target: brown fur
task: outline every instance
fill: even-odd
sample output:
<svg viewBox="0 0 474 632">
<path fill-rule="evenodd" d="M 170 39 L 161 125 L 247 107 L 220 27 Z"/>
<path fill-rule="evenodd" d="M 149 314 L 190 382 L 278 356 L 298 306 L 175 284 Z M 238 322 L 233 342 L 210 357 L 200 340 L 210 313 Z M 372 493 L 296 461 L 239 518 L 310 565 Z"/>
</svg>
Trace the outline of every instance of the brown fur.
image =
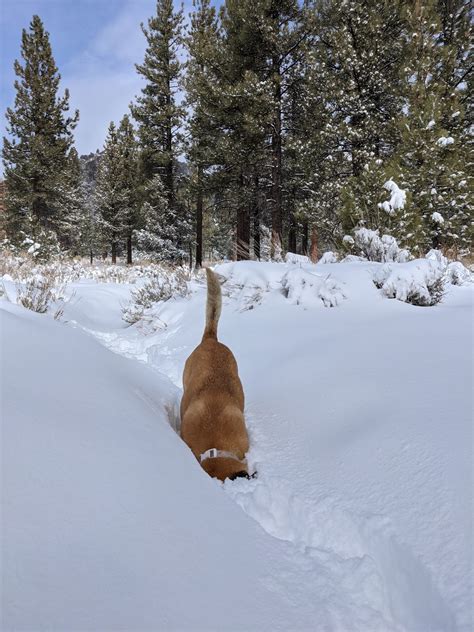
<svg viewBox="0 0 474 632">
<path fill-rule="evenodd" d="M 221 289 L 216 275 L 210 270 L 206 268 L 208 289 L 206 315 L 206 325 L 202 341 L 187 359 L 184 370 L 183 379 L 184 394 L 181 403 L 181 436 L 199 461 L 201 454 L 212 448 L 233 453 L 243 461 L 250 446 L 244 418 L 244 395 L 236 361 L 230 349 L 217 340 L 217 326 L 221 310 Z M 219 457 L 205 460 L 202 464 L 203 469 L 211 476 L 223 480 L 247 473 L 247 465 L 231 458 Z"/>
</svg>

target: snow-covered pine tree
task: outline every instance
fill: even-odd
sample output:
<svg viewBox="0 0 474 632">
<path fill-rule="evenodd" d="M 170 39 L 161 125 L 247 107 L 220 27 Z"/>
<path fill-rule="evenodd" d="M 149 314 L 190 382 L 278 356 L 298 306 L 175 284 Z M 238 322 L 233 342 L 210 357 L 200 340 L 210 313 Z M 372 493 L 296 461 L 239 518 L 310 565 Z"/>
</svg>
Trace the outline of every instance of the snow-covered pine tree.
<svg viewBox="0 0 474 632">
<path fill-rule="evenodd" d="M 144 224 L 144 228 L 136 232 L 138 249 L 142 252 L 147 254 L 150 259 L 157 262 L 168 262 L 181 264 L 187 256 L 186 245 L 189 241 L 191 229 L 189 221 L 170 207 L 167 192 L 159 175 L 148 181 L 145 193 L 146 200 L 140 209 Z"/>
<path fill-rule="evenodd" d="M 401 141 L 390 167 L 401 187 L 409 192 L 409 205 L 405 211 L 406 221 L 395 235 L 401 242 L 422 254 L 431 248 L 450 248 L 456 253 L 467 249 L 470 243 L 469 154 L 468 132 L 465 104 L 467 99 L 465 79 L 468 48 L 469 19 L 467 9 L 456 3 L 440 12 L 445 3 L 432 1 L 414 4 L 407 12 L 407 43 L 409 55 L 406 65 L 406 105 L 399 121 Z M 459 38 L 454 38 L 450 30 L 455 22 Z"/>
<path fill-rule="evenodd" d="M 157 0 L 156 14 L 148 20 L 148 29 L 142 23 L 142 30 L 148 42 L 143 63 L 136 65 L 137 72 L 144 77 L 146 83 L 136 101 L 131 107 L 133 117 L 137 120 L 141 154 L 142 169 L 145 182 L 157 175 L 161 175 L 167 195 L 169 207 L 175 212 L 176 200 L 176 186 L 175 167 L 180 150 L 181 139 L 180 130 L 184 116 L 184 110 L 177 102 L 177 95 L 182 68 L 177 54 L 182 43 L 182 29 L 183 15 L 182 10 L 175 12 L 173 8 L 173 0 Z"/>
<path fill-rule="evenodd" d="M 101 232 L 99 223 L 100 215 L 96 203 L 96 198 L 95 194 L 97 175 L 101 157 L 101 153 L 98 149 L 96 152 L 88 155 L 84 155 L 80 157 L 82 195 L 83 205 L 79 232 L 80 236 L 79 255 L 88 256 L 92 265 L 95 256 L 102 254 L 103 246 Z"/>
<path fill-rule="evenodd" d="M 299 30 L 299 5 L 291 0 L 272 3 L 248 0 L 228 0 L 220 13 L 223 36 L 219 78 L 214 95 L 214 101 L 218 107 L 214 113 L 222 130 L 218 140 L 222 161 L 219 167 L 221 198 L 235 213 L 237 258 L 249 258 L 253 240 L 254 256 L 259 257 L 260 226 L 263 221 L 272 224 L 275 246 L 282 240 L 288 208 L 284 209 L 284 149 L 283 102 L 289 79 L 293 76 L 289 71 L 299 53 L 303 37 Z"/>
<path fill-rule="evenodd" d="M 293 216 L 293 202 L 290 191 L 284 182 L 285 166 L 284 148 L 287 124 L 292 107 L 296 107 L 298 96 L 296 85 L 299 79 L 297 67 L 304 57 L 305 49 L 303 45 L 310 34 L 306 24 L 302 19 L 302 12 L 297 0 L 279 0 L 275 2 L 255 3 L 262 6 L 256 27 L 263 33 L 264 57 L 266 61 L 266 78 L 269 84 L 272 103 L 270 125 L 271 183 L 270 197 L 272 236 L 272 251 L 274 257 L 279 258 L 283 244 L 284 223 L 290 228 L 290 239 L 293 247 L 296 237 L 296 228 Z M 285 112 L 285 100 L 289 101 L 289 111 Z M 286 204 L 285 206 L 284 194 L 286 190 Z"/>
<path fill-rule="evenodd" d="M 205 170 L 216 163 L 216 135 L 219 130 L 211 113 L 214 107 L 212 98 L 215 81 L 215 72 L 219 43 L 219 30 L 216 12 L 209 0 L 194 0 L 193 4 L 195 11 L 190 15 L 191 23 L 189 33 L 185 41 L 188 53 L 184 83 L 186 91 L 186 104 L 190 111 L 187 123 L 188 132 L 187 153 L 191 170 L 189 188 L 195 212 L 196 267 L 201 267 L 203 256 L 203 210 L 206 198 L 210 194 L 209 179 Z"/>
<path fill-rule="evenodd" d="M 68 157 L 69 165 L 65 171 L 63 179 L 58 185 L 57 220 L 58 234 L 62 249 L 73 255 L 79 254 L 81 250 L 82 240 L 82 226 L 86 209 L 86 190 L 84 186 L 82 171 L 79 157 L 75 148 L 71 148 Z"/>
<path fill-rule="evenodd" d="M 15 241 L 21 240 L 24 233 L 31 231 L 35 234 L 51 230 L 61 239 L 61 223 L 64 218 L 61 211 L 60 198 L 70 176 L 71 160 L 69 155 L 73 141 L 73 132 L 79 117 L 78 111 L 69 117 L 69 94 L 67 88 L 62 97 L 58 95 L 60 77 L 52 53 L 48 34 L 40 18 L 36 14 L 31 21 L 29 32 L 23 29 L 21 51 L 23 62 L 15 61 L 14 67 L 17 78 L 15 82 L 16 95 L 14 107 L 6 111 L 8 137 L 3 140 L 3 157 L 7 193 L 6 206 L 6 227 L 8 236 Z"/>
<path fill-rule="evenodd" d="M 315 191 L 312 202 L 315 218 L 329 218 L 328 226 L 322 227 L 326 234 L 332 217 L 339 215 L 343 230 L 340 235 L 361 223 L 371 227 L 377 220 L 377 204 L 385 176 L 374 177 L 374 173 L 392 153 L 397 141 L 397 129 L 394 123 L 402 107 L 403 86 L 400 73 L 404 59 L 403 31 L 404 23 L 400 3 L 387 0 L 377 3 L 368 3 L 361 0 L 325 0 L 316 7 L 316 38 L 315 47 L 309 58 L 313 83 L 310 102 L 322 118 L 309 140 L 318 147 L 311 152 L 317 155 L 316 174 L 313 180 Z"/>
<path fill-rule="evenodd" d="M 124 166 L 121 153 L 120 141 L 115 124 L 111 121 L 105 143 L 98 170 L 95 192 L 95 202 L 99 217 L 99 224 L 103 242 L 109 246 L 111 250 L 112 263 L 116 263 L 120 242 L 126 238 L 128 229 L 128 193 L 127 183 L 124 177 Z"/>
<path fill-rule="evenodd" d="M 216 172 L 212 175 L 216 193 L 216 205 L 224 221 L 230 211 L 233 216 L 232 222 L 235 233 L 235 246 L 234 255 L 239 259 L 249 259 L 251 252 L 251 242 L 253 237 L 255 255 L 258 257 L 259 226 L 262 209 L 260 191 L 263 185 L 263 180 L 268 178 L 265 156 L 271 110 L 270 85 L 264 77 L 264 51 L 262 33 L 258 26 L 258 16 L 261 12 L 262 3 L 252 3 L 248 0 L 240 1 L 228 0 L 220 13 L 222 29 L 222 45 L 219 52 L 217 79 L 213 95 L 215 106 L 213 114 L 220 127 L 220 133 L 217 138 L 218 163 Z"/>
<path fill-rule="evenodd" d="M 141 222 L 140 205 L 143 194 L 141 187 L 139 172 L 139 152 L 134 129 L 128 115 L 124 115 L 117 130 L 117 139 L 119 151 L 119 158 L 121 166 L 121 183 L 124 199 L 124 219 L 126 226 L 125 234 L 126 242 L 127 264 L 132 264 L 132 243 L 135 230 L 140 229 Z"/>
</svg>

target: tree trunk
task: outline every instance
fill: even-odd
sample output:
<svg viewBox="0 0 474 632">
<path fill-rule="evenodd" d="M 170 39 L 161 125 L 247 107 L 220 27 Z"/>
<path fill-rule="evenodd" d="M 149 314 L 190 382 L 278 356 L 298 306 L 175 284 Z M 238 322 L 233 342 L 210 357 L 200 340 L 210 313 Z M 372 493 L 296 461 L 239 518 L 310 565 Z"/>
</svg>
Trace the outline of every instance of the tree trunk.
<svg viewBox="0 0 474 632">
<path fill-rule="evenodd" d="M 130 233 L 127 238 L 127 264 L 132 264 L 132 237 Z"/>
<path fill-rule="evenodd" d="M 253 249 L 254 257 L 258 260 L 260 260 L 260 237 L 261 239 L 260 230 L 260 207 L 259 184 L 259 180 L 257 174 L 254 178 L 254 194 L 253 217 Z"/>
<path fill-rule="evenodd" d="M 94 250 L 90 249 L 90 264 L 93 265 L 93 251 Z"/>
<path fill-rule="evenodd" d="M 202 267 L 203 245 L 203 202 L 202 179 L 202 168 L 199 164 L 198 169 L 198 185 L 197 189 L 196 212 L 196 268 Z"/>
<path fill-rule="evenodd" d="M 168 157 L 166 165 L 166 172 L 165 176 L 166 182 L 166 187 L 168 191 L 168 201 L 170 209 L 174 210 L 175 202 L 174 179 L 173 150 L 173 135 L 171 115 L 168 115 L 166 123 L 166 150 Z M 171 86 L 168 81 L 168 93 L 166 96 L 166 100 L 168 111 L 169 112 L 171 108 Z"/>
<path fill-rule="evenodd" d="M 295 217 L 293 211 L 291 211 L 290 216 L 290 222 L 288 236 L 288 251 L 293 253 L 297 253 L 297 237 L 296 230 L 297 226 Z"/>
<path fill-rule="evenodd" d="M 275 253 L 276 244 L 282 244 L 282 158 L 282 138 L 281 140 L 282 128 L 281 99 L 280 60 L 277 54 L 272 59 L 272 68 L 275 79 L 275 89 L 274 93 L 275 103 L 271 144 L 272 158 L 272 183 L 271 187 L 272 207 L 272 257 Z"/>
<path fill-rule="evenodd" d="M 303 223 L 302 232 L 302 254 L 307 256 L 308 252 L 308 234 L 309 230 L 308 226 L 308 222 L 306 219 Z"/>
<path fill-rule="evenodd" d="M 117 254 L 117 246 L 116 242 L 112 242 L 111 247 L 111 254 L 112 264 L 116 264 Z"/>
<path fill-rule="evenodd" d="M 359 178 L 363 171 L 363 163 L 361 159 L 361 155 L 363 147 L 363 142 L 360 140 L 354 140 L 352 143 L 351 153 L 352 159 L 352 173 L 354 177 Z M 352 125 L 354 129 L 359 129 L 365 116 L 362 114 L 352 116 Z"/>
<path fill-rule="evenodd" d="M 238 209 L 237 228 L 237 260 L 246 260 L 250 259 L 250 224 L 249 209 L 244 205 Z"/>
<path fill-rule="evenodd" d="M 250 220 L 249 205 L 246 200 L 239 196 L 237 212 L 237 233 L 236 254 L 237 260 L 248 260 L 250 257 Z M 243 193 L 245 189 L 244 175 L 241 172 L 240 181 L 240 191 Z"/>
<path fill-rule="evenodd" d="M 317 263 L 318 259 L 317 233 L 316 227 L 314 226 L 312 227 L 311 236 L 311 241 L 310 252 L 309 256 L 312 263 Z"/>
</svg>

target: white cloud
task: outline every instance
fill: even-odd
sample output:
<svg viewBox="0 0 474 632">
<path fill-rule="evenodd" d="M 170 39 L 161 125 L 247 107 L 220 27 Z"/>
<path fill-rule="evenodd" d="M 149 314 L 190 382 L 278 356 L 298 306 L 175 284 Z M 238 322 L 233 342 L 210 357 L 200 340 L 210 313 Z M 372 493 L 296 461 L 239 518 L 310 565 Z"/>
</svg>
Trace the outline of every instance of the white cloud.
<svg viewBox="0 0 474 632">
<path fill-rule="evenodd" d="M 127 111 L 130 103 L 141 88 L 142 81 L 133 64 L 142 62 L 146 46 L 146 41 L 139 24 L 145 22 L 155 12 L 155 0 L 143 0 L 139 2 L 131 0 L 118 13 L 94 38 L 86 49 L 67 65 L 63 70 L 63 85 L 68 87 L 71 95 L 71 109 L 80 109 L 80 121 L 75 131 L 76 147 L 80 154 L 88 153 L 102 147 L 110 120 L 118 122 Z"/>
<path fill-rule="evenodd" d="M 102 78 L 99 74 L 69 78 L 68 83 L 71 94 L 71 108 L 80 110 L 80 120 L 75 131 L 75 144 L 79 154 L 85 154 L 101 148 L 105 139 L 108 126 L 111 120 L 117 123 L 128 110 L 129 103 L 140 88 L 140 80 L 136 73 L 115 71 Z"/>
</svg>

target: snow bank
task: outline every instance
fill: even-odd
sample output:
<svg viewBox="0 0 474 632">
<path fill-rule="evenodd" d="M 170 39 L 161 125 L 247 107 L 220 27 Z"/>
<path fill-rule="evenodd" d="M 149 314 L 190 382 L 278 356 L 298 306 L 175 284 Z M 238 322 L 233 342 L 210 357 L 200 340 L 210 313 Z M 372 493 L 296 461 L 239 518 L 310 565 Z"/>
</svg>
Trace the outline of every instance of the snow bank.
<svg viewBox="0 0 474 632">
<path fill-rule="evenodd" d="M 206 475 L 168 423 L 169 405 L 176 403 L 178 392 L 165 377 L 143 365 L 115 356 L 82 332 L 4 302 L 1 311 L 2 352 L 4 356 L 2 424 L 4 453 L 2 565 L 2 629 L 163 630 L 226 630 L 245 629 L 274 630 L 310 628 L 316 620 L 328 628 L 334 623 L 363 630 L 368 619 L 385 628 L 383 615 L 364 612 L 363 602 L 348 601 L 335 576 L 329 578 L 321 560 L 315 561 L 308 574 L 307 561 L 289 545 L 268 536 L 223 493 L 220 485 Z M 305 582 L 300 582 L 301 572 L 307 573 Z"/>
<path fill-rule="evenodd" d="M 223 277 L 224 302 L 218 337 L 235 352 L 246 395 L 246 416 L 251 442 L 249 462 L 258 472 L 258 479 L 220 484 L 207 477 L 174 431 L 184 361 L 203 335 L 206 285 L 198 278 L 189 297 L 156 304 L 156 314 L 167 326 L 160 331 L 123 326 L 120 304 L 132 286 L 81 280 L 69 286 L 77 295 L 65 308 L 66 325 L 0 300 L 4 383 L 2 420 L 4 452 L 3 625 L 4 629 L 87 630 L 315 630 L 421 632 L 471 629 L 472 533 L 472 477 L 471 362 L 472 284 L 447 285 L 444 299 L 435 309 L 423 310 L 383 298 L 372 281 L 377 271 L 390 269 L 389 275 L 416 268 L 419 262 L 381 264 L 359 259 L 356 263 L 288 264 L 231 263 L 215 267 Z M 326 279 L 337 279 L 347 299 L 335 309 L 324 309 L 316 291 Z M 283 281 L 309 297 L 304 309 L 296 309 L 283 294 Z M 243 309 L 242 295 L 261 294 L 257 309 Z M 78 329 L 89 329 L 114 355 Z M 430 259 L 421 264 L 423 268 L 440 263 Z"/>
<path fill-rule="evenodd" d="M 324 264 L 337 263 L 338 259 L 338 258 L 337 254 L 331 251 L 328 251 L 324 253 L 323 254 L 318 262 L 320 264 Z M 353 244 L 353 240 L 352 237 L 345 235 L 344 240 L 347 244 L 347 240 L 346 237 L 350 237 L 351 238 Z"/>
<path fill-rule="evenodd" d="M 309 264 L 311 263 L 310 259 L 306 256 L 288 252 L 285 256 L 285 263 L 302 264 Z"/>
<path fill-rule="evenodd" d="M 231 262 L 218 265 L 215 267 L 215 271 L 226 279 L 226 284 L 229 286 L 252 287 L 265 290 L 272 288 L 276 288 L 281 284 L 281 280 L 287 268 L 282 264 L 267 262 L 245 261 L 237 263 Z"/>
</svg>

